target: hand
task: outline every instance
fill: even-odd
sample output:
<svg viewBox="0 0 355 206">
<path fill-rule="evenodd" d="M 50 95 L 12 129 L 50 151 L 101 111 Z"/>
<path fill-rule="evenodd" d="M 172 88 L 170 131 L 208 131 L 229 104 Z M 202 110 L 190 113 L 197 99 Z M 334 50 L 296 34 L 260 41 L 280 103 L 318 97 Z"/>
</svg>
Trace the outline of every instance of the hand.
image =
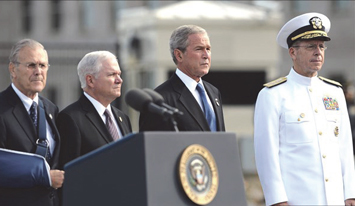
<svg viewBox="0 0 355 206">
<path fill-rule="evenodd" d="M 288 206 L 288 203 L 286 202 L 279 202 L 281 203 L 277 203 L 272 206 Z"/>
<path fill-rule="evenodd" d="M 349 199 L 345 200 L 345 205 L 348 206 L 355 206 L 355 199 Z"/>
<path fill-rule="evenodd" d="M 52 184 L 52 187 L 55 189 L 61 188 L 64 181 L 64 171 L 60 170 L 50 170 L 50 176 Z"/>
</svg>

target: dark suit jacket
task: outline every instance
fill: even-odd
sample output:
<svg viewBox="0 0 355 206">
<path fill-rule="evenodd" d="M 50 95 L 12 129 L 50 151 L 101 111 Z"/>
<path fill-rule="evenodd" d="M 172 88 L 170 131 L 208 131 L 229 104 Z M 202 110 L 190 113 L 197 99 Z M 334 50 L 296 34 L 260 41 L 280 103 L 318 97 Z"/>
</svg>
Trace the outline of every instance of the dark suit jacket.
<svg viewBox="0 0 355 206">
<path fill-rule="evenodd" d="M 201 108 L 189 90 L 176 74 L 174 73 L 171 78 L 156 88 L 155 90 L 163 96 L 166 104 L 177 108 L 185 114 L 182 115 L 175 118 L 179 131 L 210 131 L 209 125 Z M 164 121 L 162 117 L 156 114 L 149 112 L 141 112 L 139 122 L 139 131 L 174 131 L 174 128 L 170 121 Z M 217 131 L 225 131 L 224 119 L 223 115 L 222 106 L 221 95 L 218 89 L 204 80 L 204 85 L 207 93 L 212 103 L 216 115 L 217 125 Z"/>
<path fill-rule="evenodd" d="M 113 141 L 113 140 L 107 128 L 102 119 L 93 105 L 84 94 L 78 100 L 61 111 L 58 116 L 57 121 L 57 126 L 62 138 L 60 162 L 62 167 L 68 162 L 87 153 L 96 149 Z M 124 136 L 132 132 L 131 124 L 129 117 L 115 107 L 111 106 L 113 115 L 123 135 Z"/>
<path fill-rule="evenodd" d="M 37 133 L 32 121 L 21 100 L 10 85 L 7 89 L 0 93 L 0 147 L 13 150 L 32 153 L 35 153 L 36 147 Z M 36 206 L 50 206 L 58 204 L 57 193 L 53 188 L 47 188 L 43 186 L 38 186 L 31 188 L 15 188 L 17 189 L 9 188 L 0 188 L 0 205 L 9 205 L 13 206 L 17 205 Z M 51 162 L 49 162 L 52 170 L 58 167 L 58 163 L 60 147 L 60 139 L 59 134 L 55 125 L 55 120 L 58 113 L 58 107 L 48 100 L 42 97 L 38 97 L 43 101 L 47 120 L 52 130 L 53 136 L 56 142 L 56 147 L 52 156 Z"/>
</svg>

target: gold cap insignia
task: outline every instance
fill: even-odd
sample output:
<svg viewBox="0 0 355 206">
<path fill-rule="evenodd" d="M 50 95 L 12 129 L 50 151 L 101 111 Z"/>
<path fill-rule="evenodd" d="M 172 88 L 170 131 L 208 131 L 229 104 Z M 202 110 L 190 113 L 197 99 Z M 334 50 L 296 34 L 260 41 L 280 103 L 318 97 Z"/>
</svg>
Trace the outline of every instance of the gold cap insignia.
<svg viewBox="0 0 355 206">
<path fill-rule="evenodd" d="M 321 29 L 323 28 L 322 21 L 319 17 L 314 17 L 310 19 L 310 23 L 312 24 L 314 29 Z"/>
</svg>

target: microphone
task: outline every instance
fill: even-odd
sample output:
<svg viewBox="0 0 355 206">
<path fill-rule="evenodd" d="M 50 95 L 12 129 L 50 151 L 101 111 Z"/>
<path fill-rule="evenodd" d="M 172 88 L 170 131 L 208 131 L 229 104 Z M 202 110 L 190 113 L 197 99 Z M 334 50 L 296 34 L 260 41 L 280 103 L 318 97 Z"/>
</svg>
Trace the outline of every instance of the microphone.
<svg viewBox="0 0 355 206">
<path fill-rule="evenodd" d="M 151 111 L 149 112 L 156 113 L 165 117 L 168 117 L 174 114 L 170 111 L 163 107 L 156 105 L 153 101 L 152 97 L 150 96 L 142 90 L 140 89 L 130 89 L 125 96 L 126 103 L 136 110 L 140 112 Z"/>
<path fill-rule="evenodd" d="M 153 90 L 148 88 L 144 88 L 143 91 L 145 92 L 152 98 L 153 102 L 160 106 L 164 107 L 169 110 L 173 112 L 174 114 L 183 115 L 183 112 L 180 111 L 176 108 L 169 105 L 164 102 L 164 99 L 162 95 L 157 92 Z"/>
</svg>

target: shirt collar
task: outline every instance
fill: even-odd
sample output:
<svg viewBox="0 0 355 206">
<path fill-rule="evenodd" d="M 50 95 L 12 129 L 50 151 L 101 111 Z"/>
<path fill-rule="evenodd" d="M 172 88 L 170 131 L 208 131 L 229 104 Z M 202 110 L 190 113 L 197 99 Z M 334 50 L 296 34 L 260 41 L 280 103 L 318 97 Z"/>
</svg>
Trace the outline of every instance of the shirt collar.
<svg viewBox="0 0 355 206">
<path fill-rule="evenodd" d="M 190 91 L 192 93 L 196 92 L 196 87 L 198 83 L 202 84 L 204 88 L 203 82 L 201 77 L 200 80 L 200 82 L 197 82 L 177 68 L 176 70 L 176 74 L 182 81 L 185 85 Z"/>
<path fill-rule="evenodd" d="M 38 94 L 37 92 L 34 99 L 32 99 L 30 98 L 25 95 L 12 83 L 11 85 L 13 89 L 18 96 L 20 98 L 24 105 L 27 111 L 29 111 L 30 108 L 33 102 L 36 102 L 38 105 Z"/>
<path fill-rule="evenodd" d="M 105 108 L 102 104 L 95 99 L 85 92 L 84 93 L 84 94 L 89 100 L 93 105 L 97 111 L 101 116 L 103 115 L 106 109 L 108 109 L 112 116 L 111 108 L 110 104 Z"/>
<path fill-rule="evenodd" d="M 288 76 L 287 77 L 288 80 L 292 80 L 302 85 L 308 86 L 312 86 L 314 84 L 319 81 L 318 74 L 316 76 L 312 77 L 306 77 L 299 74 L 295 71 L 293 67 L 292 67 L 290 72 Z"/>
</svg>

